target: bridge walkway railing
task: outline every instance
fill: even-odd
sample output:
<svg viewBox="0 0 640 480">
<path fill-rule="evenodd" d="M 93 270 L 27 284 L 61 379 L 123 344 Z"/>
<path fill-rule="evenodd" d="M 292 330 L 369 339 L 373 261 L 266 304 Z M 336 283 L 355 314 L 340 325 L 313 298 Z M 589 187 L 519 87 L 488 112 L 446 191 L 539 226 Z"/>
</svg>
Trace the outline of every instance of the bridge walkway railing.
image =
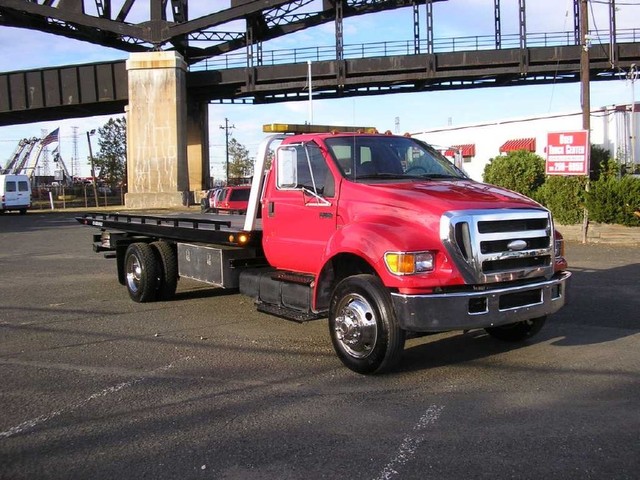
<svg viewBox="0 0 640 480">
<path fill-rule="evenodd" d="M 253 58 L 248 57 L 246 49 L 205 60 L 191 66 L 191 71 L 215 70 L 256 66 L 264 66 L 333 60 L 337 59 L 335 45 L 326 45 L 291 49 L 279 49 L 264 51 L 259 55 L 255 54 Z M 354 59 L 387 56 L 428 53 L 428 42 L 424 39 L 419 42 L 417 49 L 413 40 L 388 41 L 367 43 L 345 44 L 343 48 L 343 59 Z M 444 53 L 464 51 L 496 50 L 495 35 L 480 36 L 452 37 L 434 40 L 433 53 Z M 541 47 L 572 46 L 576 45 L 575 33 L 571 31 L 555 32 L 529 33 L 526 37 L 526 47 Z M 640 41 L 640 27 L 631 29 L 619 29 L 616 33 L 616 43 L 634 43 Z M 591 30 L 589 34 L 591 46 L 610 43 L 609 30 Z M 501 35 L 500 49 L 520 48 L 520 38 L 518 34 Z"/>
</svg>

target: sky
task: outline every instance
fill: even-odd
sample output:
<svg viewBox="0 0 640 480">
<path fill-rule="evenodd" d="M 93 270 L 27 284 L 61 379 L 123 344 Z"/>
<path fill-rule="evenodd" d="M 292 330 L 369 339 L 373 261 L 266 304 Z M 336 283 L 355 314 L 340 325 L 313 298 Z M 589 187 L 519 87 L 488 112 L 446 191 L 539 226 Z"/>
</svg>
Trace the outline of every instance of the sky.
<svg viewBox="0 0 640 480">
<path fill-rule="evenodd" d="M 342 99 L 313 101 L 313 123 L 372 126 L 381 131 L 420 132 L 429 129 L 580 110 L 580 85 L 575 84 L 493 88 L 381 95 Z M 127 59 L 127 53 L 97 45 L 31 30 L 0 27 L 0 68 L 1 72 L 123 59 Z M 224 176 L 225 150 L 225 118 L 229 121 L 231 136 L 248 148 L 251 156 L 255 155 L 259 142 L 263 138 L 262 125 L 269 123 L 303 123 L 310 120 L 309 102 L 299 101 L 267 105 L 211 104 L 209 108 L 210 156 L 212 174 L 216 179 Z M 60 153 L 70 169 L 73 155 L 73 127 L 77 127 L 78 175 L 89 176 L 86 132 L 103 126 L 111 116 L 103 116 L 0 127 L 0 166 L 5 164 L 22 138 L 42 137 L 44 133 L 60 128 Z M 433 4 L 434 42 L 454 37 L 492 36 L 494 32 L 494 0 L 450 0 Z M 398 10 L 344 19 L 344 45 L 388 41 L 413 41 L 413 12 L 410 7 Z M 527 34 L 573 31 L 573 0 L 528 0 L 526 7 Z M 335 37 L 333 22 L 263 43 L 263 52 L 307 46 L 333 46 Z M 627 103 L 640 96 L 640 90 L 628 79 L 591 83 L 591 108 Z M 640 0 L 617 0 L 616 24 L 618 29 L 640 29 Z M 501 5 L 501 31 L 503 40 L 519 31 L 517 0 L 502 0 Z M 609 20 L 607 0 L 590 0 L 590 30 L 599 30 L 608 35 Z M 191 19 L 229 6 L 229 0 L 215 0 L 204 2 L 191 2 L 189 7 Z M 421 6 L 421 38 L 426 38 L 425 9 Z M 220 30 L 243 31 L 243 25 L 235 23 Z M 133 9 L 130 21 L 143 14 Z M 93 150 L 97 150 L 97 139 L 93 137 Z M 114 10 L 123 2 L 114 1 Z M 143 3 L 136 2 L 137 8 L 143 8 Z"/>
</svg>

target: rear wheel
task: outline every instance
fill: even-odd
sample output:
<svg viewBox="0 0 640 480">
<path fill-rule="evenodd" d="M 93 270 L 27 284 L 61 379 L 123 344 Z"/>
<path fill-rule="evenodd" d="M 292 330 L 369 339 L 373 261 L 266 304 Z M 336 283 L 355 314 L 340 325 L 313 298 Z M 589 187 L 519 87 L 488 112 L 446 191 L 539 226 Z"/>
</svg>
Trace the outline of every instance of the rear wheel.
<svg viewBox="0 0 640 480">
<path fill-rule="evenodd" d="M 179 277 L 178 272 L 178 263 L 175 248 L 169 243 L 162 241 L 158 241 L 150 244 L 155 250 L 159 262 L 157 296 L 159 300 L 171 300 L 175 294 Z"/>
<path fill-rule="evenodd" d="M 158 283 L 159 265 L 153 248 L 149 244 L 137 242 L 130 245 L 127 249 L 124 261 L 126 286 L 132 300 L 142 303 L 156 300 Z"/>
<path fill-rule="evenodd" d="M 27 209 L 20 209 L 19 211 L 20 215 L 25 215 L 27 213 Z"/>
<path fill-rule="evenodd" d="M 546 316 L 536 318 L 501 326 L 485 328 L 485 330 L 490 336 L 503 341 L 515 342 L 525 340 L 532 337 L 540 331 L 546 320 Z"/>
<path fill-rule="evenodd" d="M 363 274 L 349 277 L 343 280 L 336 286 L 330 302 L 329 320 L 330 334 L 335 351 L 344 365 L 355 372 L 363 374 L 380 373 L 390 370 L 398 363 L 404 347 L 405 333 L 398 325 L 389 294 L 380 280 L 373 275 Z"/>
</svg>

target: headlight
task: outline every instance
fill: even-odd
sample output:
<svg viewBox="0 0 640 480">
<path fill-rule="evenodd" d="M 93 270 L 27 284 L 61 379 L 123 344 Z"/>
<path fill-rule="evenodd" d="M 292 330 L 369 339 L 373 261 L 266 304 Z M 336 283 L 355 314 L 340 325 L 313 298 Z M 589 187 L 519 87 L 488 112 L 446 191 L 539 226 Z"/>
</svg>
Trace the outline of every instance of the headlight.
<svg viewBox="0 0 640 480">
<path fill-rule="evenodd" d="M 555 233 L 554 238 L 555 236 L 554 245 L 554 254 L 556 258 L 559 257 L 563 257 L 564 255 L 564 240 L 561 234 L 556 230 Z"/>
<path fill-rule="evenodd" d="M 434 268 L 434 254 L 431 252 L 387 252 L 384 257 L 386 265 L 390 272 L 396 275 L 408 275 L 432 271 Z"/>
</svg>

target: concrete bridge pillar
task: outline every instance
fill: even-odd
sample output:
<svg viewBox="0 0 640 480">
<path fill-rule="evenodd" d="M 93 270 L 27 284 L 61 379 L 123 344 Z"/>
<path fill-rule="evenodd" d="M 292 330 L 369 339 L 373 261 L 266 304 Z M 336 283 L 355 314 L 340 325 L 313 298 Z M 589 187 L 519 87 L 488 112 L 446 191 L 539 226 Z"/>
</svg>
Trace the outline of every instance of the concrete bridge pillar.
<svg viewBox="0 0 640 480">
<path fill-rule="evenodd" d="M 205 181 L 209 171 L 206 105 L 193 102 L 188 106 L 186 86 L 187 65 L 177 52 L 145 52 L 131 54 L 127 63 L 129 100 L 127 119 L 127 168 L 128 192 L 125 197 L 125 205 L 129 208 L 168 208 L 187 205 L 194 201 L 194 193 L 206 188 Z"/>
</svg>

